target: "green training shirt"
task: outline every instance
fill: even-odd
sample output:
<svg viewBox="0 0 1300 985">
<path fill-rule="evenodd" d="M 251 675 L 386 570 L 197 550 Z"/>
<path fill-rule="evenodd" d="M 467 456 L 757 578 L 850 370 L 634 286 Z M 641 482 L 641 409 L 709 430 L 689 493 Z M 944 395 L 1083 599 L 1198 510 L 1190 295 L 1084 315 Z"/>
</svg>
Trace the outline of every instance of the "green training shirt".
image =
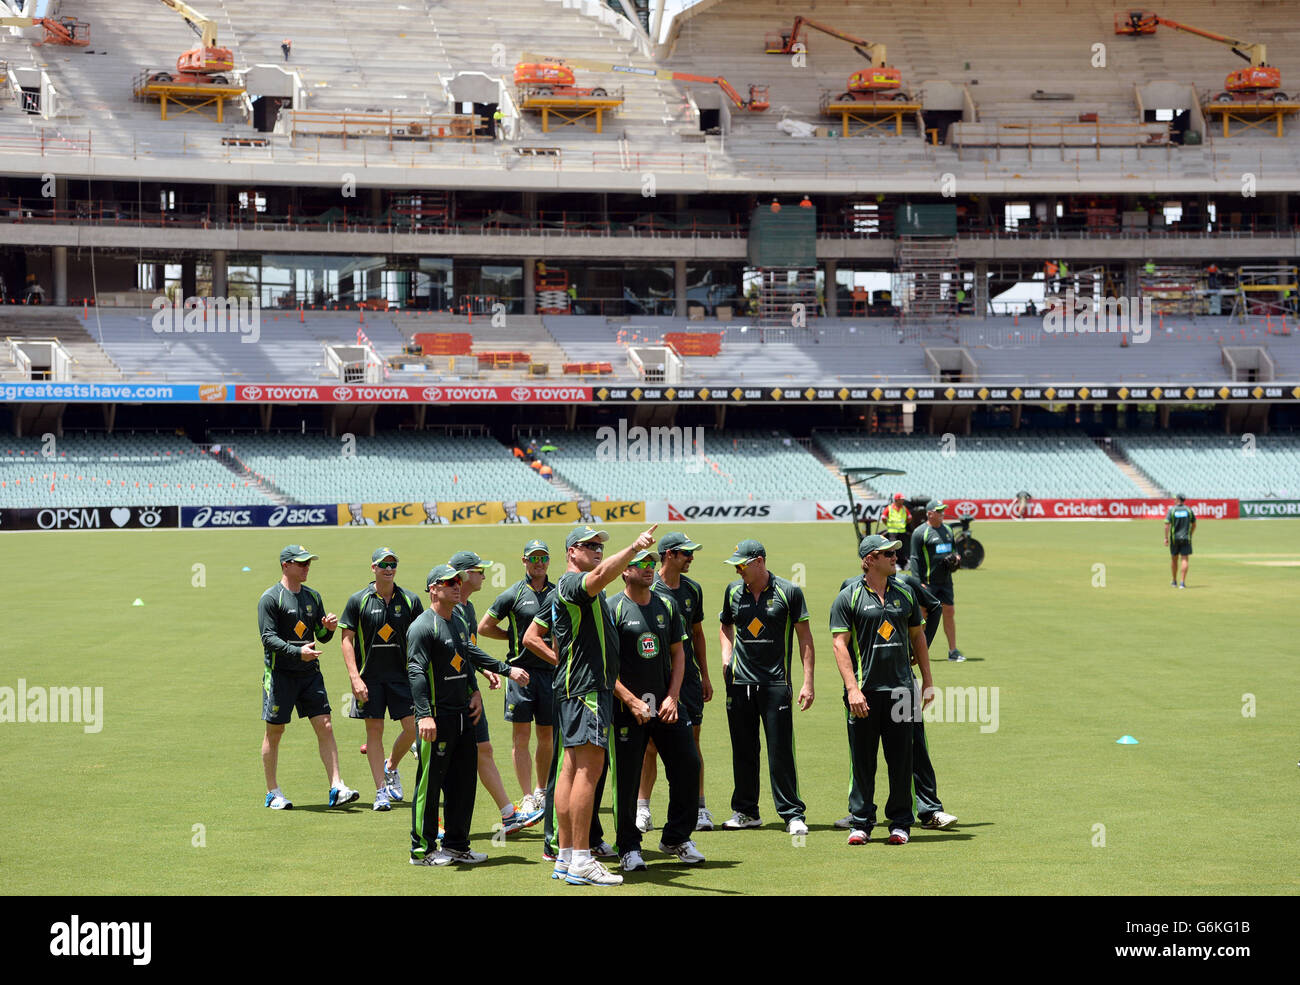
<svg viewBox="0 0 1300 985">
<path fill-rule="evenodd" d="M 406 675 L 406 646 L 408 627 L 424 611 L 419 597 L 394 585 L 393 595 L 387 603 L 378 595 L 373 583 L 349 597 L 339 621 L 339 628 L 353 630 L 356 635 L 356 659 L 358 672 L 365 678 L 376 679 Z"/>
<path fill-rule="evenodd" d="M 431 608 L 422 613 L 409 627 L 407 639 L 407 669 L 416 719 L 468 712 L 470 698 L 473 692 L 473 667 L 461 653 L 450 624 Z"/>
<path fill-rule="evenodd" d="M 622 592 L 609 601 L 614 624 L 619 636 L 619 650 L 620 656 L 618 678 L 626 688 L 638 697 L 653 695 L 656 711 L 667 695 L 671 679 L 671 647 L 674 642 L 685 642 L 688 636 L 679 611 L 670 595 L 651 591 L 649 603 L 639 605 Z"/>
<path fill-rule="evenodd" d="M 461 653 L 477 668 L 482 671 L 490 670 L 501 675 L 509 675 L 510 666 L 488 654 L 477 645 L 477 630 L 478 620 L 472 600 L 457 604 L 454 608 L 452 619 L 452 631 Z M 477 690 L 477 681 L 471 677 L 471 690 Z"/>
<path fill-rule="evenodd" d="M 936 528 L 926 523 L 914 530 L 912 535 L 909 565 L 912 572 L 920 577 L 923 582 L 945 587 L 952 582 L 952 573 L 946 566 L 945 560 L 955 550 L 952 531 L 945 523 Z"/>
<path fill-rule="evenodd" d="M 528 627 L 538 614 L 549 614 L 556 585 L 547 580 L 541 592 L 532 589 L 529 579 L 523 578 L 499 595 L 486 612 L 495 623 L 504 618 L 508 620 L 508 644 L 507 663 L 518 665 L 531 672 L 536 669 L 551 671 L 552 666 L 522 645 L 522 638 Z M 545 640 L 549 646 L 551 641 L 549 637 Z"/>
<path fill-rule="evenodd" d="M 803 592 L 798 586 L 769 572 L 769 582 L 757 598 L 745 587 L 743 580 L 738 579 L 727 586 L 719 618 L 722 625 L 734 626 L 732 658 L 730 666 L 732 683 L 751 685 L 792 685 L 791 665 L 795 624 L 809 619 Z"/>
<path fill-rule="evenodd" d="M 577 697 L 593 691 L 612 690 L 619 668 L 619 650 L 616 632 L 602 592 L 593 599 L 585 589 L 586 572 L 566 572 L 557 583 L 550 614 L 540 613 L 534 620 L 542 630 L 552 629 L 558 663 L 555 669 L 554 687 L 556 698 Z"/>
<path fill-rule="evenodd" d="M 319 660 L 303 661 L 300 656 L 304 646 L 314 640 L 324 643 L 330 641 L 335 634 L 322 628 L 321 621 L 327 613 L 320 594 L 304 584 L 296 595 L 278 583 L 265 590 L 259 601 L 258 608 L 259 631 L 264 648 L 264 663 L 267 668 L 285 673 L 303 675 L 311 674 L 319 671 Z"/>
<path fill-rule="evenodd" d="M 1186 541 L 1191 539 L 1191 528 L 1196 519 L 1194 511 L 1184 504 L 1172 506 L 1167 514 L 1166 523 L 1171 525 L 1170 530 L 1170 538 L 1174 541 Z"/>
<path fill-rule="evenodd" d="M 686 659 L 683 684 L 701 682 L 701 672 L 698 655 L 694 652 L 693 626 L 702 623 L 704 605 L 703 590 L 699 583 L 682 574 L 678 589 L 671 589 L 658 574 L 651 589 L 673 599 L 686 630 L 684 645 Z"/>
<path fill-rule="evenodd" d="M 859 688 L 864 691 L 890 690 L 901 687 L 910 687 L 914 679 L 910 667 L 911 650 L 909 628 L 922 625 L 922 611 L 911 591 L 891 575 L 882 598 L 870 590 L 863 579 L 859 579 L 841 591 L 832 604 L 830 612 L 830 630 L 832 634 L 849 632 L 849 650 Z"/>
</svg>

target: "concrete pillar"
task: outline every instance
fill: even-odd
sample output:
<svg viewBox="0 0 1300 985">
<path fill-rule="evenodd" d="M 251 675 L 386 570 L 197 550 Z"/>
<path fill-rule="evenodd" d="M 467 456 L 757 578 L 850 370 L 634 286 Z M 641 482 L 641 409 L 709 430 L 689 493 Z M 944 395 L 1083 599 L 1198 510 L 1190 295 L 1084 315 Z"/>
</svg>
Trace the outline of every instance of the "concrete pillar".
<svg viewBox="0 0 1300 985">
<path fill-rule="evenodd" d="M 1131 259 L 1125 261 L 1124 275 L 1125 293 L 1125 297 L 1138 297 L 1138 290 L 1140 261 Z"/>
<path fill-rule="evenodd" d="M 181 261 L 182 270 L 181 289 L 182 301 L 197 294 L 197 280 L 196 261 L 192 258 L 186 258 Z"/>
<path fill-rule="evenodd" d="M 687 315 L 687 261 L 683 259 L 674 259 L 675 306 L 675 316 L 684 319 Z"/>
<path fill-rule="evenodd" d="M 982 319 L 986 317 L 989 305 L 989 290 L 988 267 L 987 261 L 976 261 L 974 269 L 974 278 L 972 294 L 973 315 L 977 318 Z"/>
<path fill-rule="evenodd" d="M 1289 229 L 1291 225 L 1290 204 L 1290 194 L 1286 192 L 1280 192 L 1277 196 L 1278 201 L 1277 208 L 1281 228 L 1285 229 Z"/>
<path fill-rule="evenodd" d="M 529 316 L 536 314 L 536 269 L 539 258 L 530 256 L 523 259 L 523 314 Z"/>
<path fill-rule="evenodd" d="M 219 184 L 214 187 L 215 197 L 211 218 L 213 222 L 224 223 L 229 222 L 229 189 L 227 185 Z"/>
<path fill-rule="evenodd" d="M 156 263 L 152 265 L 153 269 L 153 281 L 154 291 L 156 295 L 163 296 L 165 292 L 166 269 L 166 265 L 161 263 Z"/>
<path fill-rule="evenodd" d="M 57 306 L 67 306 L 68 300 L 67 257 L 68 251 L 66 246 L 56 246 L 52 248 L 53 298 L 53 304 Z"/>
<path fill-rule="evenodd" d="M 227 252 L 223 250 L 215 250 L 212 254 L 212 293 L 214 297 L 226 297 L 228 285 L 227 278 Z"/>
<path fill-rule="evenodd" d="M 382 197 L 382 189 L 376 187 L 370 189 L 370 197 L 369 214 L 376 222 L 383 212 Z"/>
<path fill-rule="evenodd" d="M 836 281 L 838 263 L 836 259 L 827 259 L 824 263 L 824 283 L 825 313 L 827 318 L 838 318 L 837 310 L 838 296 Z"/>
<path fill-rule="evenodd" d="M 524 216 L 531 219 L 536 218 L 537 212 L 537 193 L 534 191 L 526 191 L 522 193 L 522 210 Z"/>
</svg>

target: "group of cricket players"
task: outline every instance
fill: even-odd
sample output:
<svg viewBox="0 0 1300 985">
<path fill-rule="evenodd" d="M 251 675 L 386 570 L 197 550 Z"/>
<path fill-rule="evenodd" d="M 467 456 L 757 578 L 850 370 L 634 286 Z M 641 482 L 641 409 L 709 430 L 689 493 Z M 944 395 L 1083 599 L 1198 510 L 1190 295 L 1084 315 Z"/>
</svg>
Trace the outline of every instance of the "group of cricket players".
<svg viewBox="0 0 1300 985">
<path fill-rule="evenodd" d="M 687 575 L 701 546 L 681 531 L 656 537 L 656 524 L 615 552 L 606 532 L 584 525 L 567 532 L 562 572 L 552 581 L 550 548 L 543 540 L 529 540 L 521 553 L 522 577 L 499 593 L 479 619 L 473 600 L 493 563 L 466 549 L 430 569 L 419 592 L 397 584 L 398 553 L 381 546 L 371 556 L 372 580 L 334 614 L 307 582 L 316 555 L 296 544 L 280 551 L 282 577 L 259 601 L 259 625 L 264 651 L 263 706 L 266 807 L 279 810 L 294 806 L 277 782 L 278 744 L 293 711 L 312 723 L 330 784 L 328 805 L 347 806 L 361 795 L 343 783 L 319 657 L 337 631 L 350 684 L 349 715 L 366 721 L 365 752 L 375 785 L 374 812 L 409 799 L 412 811 L 409 858 L 412 865 L 475 864 L 488 856 L 471 848 L 470 831 L 477 787 L 481 782 L 502 813 L 497 838 L 544 822 L 543 858 L 553 863 L 552 877 L 577 885 L 612 886 L 646 866 L 641 837 L 654 829 L 649 803 L 662 759 L 669 799 L 657 850 L 679 865 L 706 862 L 692 835 L 715 828 L 704 794 L 700 733 L 706 704 L 713 700 L 702 586 Z M 949 532 L 942 502 L 934 499 L 910 541 L 885 511 L 885 533 L 868 535 L 858 545 L 860 571 L 846 578 L 830 609 L 829 625 L 843 696 L 852 771 L 847 817 L 838 821 L 852 845 L 866 845 L 878 820 L 874 795 L 878 748 L 883 748 L 890 787 L 883 815 L 889 844 L 907 844 L 913 824 L 941 830 L 958 820 L 942 808 L 924 737 L 922 709 L 932 699 L 929 645 L 942 617 L 953 660 L 964 659 L 954 644 Z M 794 705 L 806 712 L 814 703 L 814 641 L 802 587 L 769 571 L 765 547 L 758 540 L 743 540 L 723 559 L 738 575 L 724 590 L 717 635 L 732 757 L 732 815 L 719 826 L 729 830 L 759 828 L 760 734 L 766 746 L 771 794 L 785 830 L 795 838 L 809 833 L 795 764 Z M 509 798 L 495 762 L 479 676 L 490 690 L 502 690 L 520 796 Z M 598 813 L 607 779 L 614 789 L 614 846 L 606 842 Z M 408 751 L 417 757 L 413 789 L 404 788 L 399 769 Z M 479 636 L 506 642 L 504 661 L 479 647 Z M 385 749 L 384 718 L 400 723 L 400 733 Z M 905 543 L 913 550 L 910 572 L 898 569 Z M 801 669 L 798 691 L 792 668 L 796 653 Z"/>
</svg>

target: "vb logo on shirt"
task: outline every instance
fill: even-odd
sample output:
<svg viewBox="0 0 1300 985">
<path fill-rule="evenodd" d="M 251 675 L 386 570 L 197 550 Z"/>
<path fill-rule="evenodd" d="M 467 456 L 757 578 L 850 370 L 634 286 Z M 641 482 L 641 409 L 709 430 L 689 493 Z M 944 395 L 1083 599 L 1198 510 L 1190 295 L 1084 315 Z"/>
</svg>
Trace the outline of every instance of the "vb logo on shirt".
<svg viewBox="0 0 1300 985">
<path fill-rule="evenodd" d="M 659 641 L 656 635 L 648 632 L 641 634 L 638 638 L 637 643 L 638 649 L 642 657 L 646 659 L 652 659 L 658 656 L 660 651 Z"/>
</svg>

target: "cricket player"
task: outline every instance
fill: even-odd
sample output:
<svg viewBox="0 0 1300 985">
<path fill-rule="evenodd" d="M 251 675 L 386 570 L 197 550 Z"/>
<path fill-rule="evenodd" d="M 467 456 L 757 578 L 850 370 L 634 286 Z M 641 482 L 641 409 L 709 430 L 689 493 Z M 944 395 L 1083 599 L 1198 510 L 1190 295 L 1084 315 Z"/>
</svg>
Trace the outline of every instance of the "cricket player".
<svg viewBox="0 0 1300 985">
<path fill-rule="evenodd" d="M 337 614 L 327 613 L 320 594 L 305 584 L 312 561 L 319 558 L 300 545 L 288 545 L 280 551 L 281 580 L 264 592 L 258 604 L 259 629 L 264 651 L 263 703 L 262 719 L 267 723 L 261 750 L 267 787 L 265 806 L 275 810 L 292 809 L 292 803 L 278 786 L 277 775 L 279 741 L 295 707 L 300 718 L 308 717 L 317 735 L 319 753 L 330 783 L 327 805 L 339 807 L 357 800 L 360 795 L 340 780 L 337 744 L 332 729 L 328 697 L 318 660 L 322 652 L 315 644 L 329 642 L 339 624 Z"/>
<path fill-rule="evenodd" d="M 1192 537 L 1195 531 L 1197 519 L 1193 510 L 1186 505 L 1186 495 L 1178 492 L 1176 505 L 1170 508 L 1167 515 L 1164 528 L 1164 543 L 1170 549 L 1171 561 L 1171 584 L 1181 589 L 1186 589 L 1186 577 L 1192 552 Z M 1181 556 L 1181 581 L 1178 571 Z"/>
<path fill-rule="evenodd" d="M 955 551 L 952 531 L 944 522 L 946 505 L 940 498 L 932 498 L 926 505 L 927 523 L 916 528 L 912 533 L 910 566 L 912 572 L 943 604 L 943 626 L 949 649 L 948 660 L 962 663 L 966 658 L 957 647 L 957 634 L 955 626 L 955 605 L 952 572 L 959 565 L 959 556 Z"/>
</svg>

